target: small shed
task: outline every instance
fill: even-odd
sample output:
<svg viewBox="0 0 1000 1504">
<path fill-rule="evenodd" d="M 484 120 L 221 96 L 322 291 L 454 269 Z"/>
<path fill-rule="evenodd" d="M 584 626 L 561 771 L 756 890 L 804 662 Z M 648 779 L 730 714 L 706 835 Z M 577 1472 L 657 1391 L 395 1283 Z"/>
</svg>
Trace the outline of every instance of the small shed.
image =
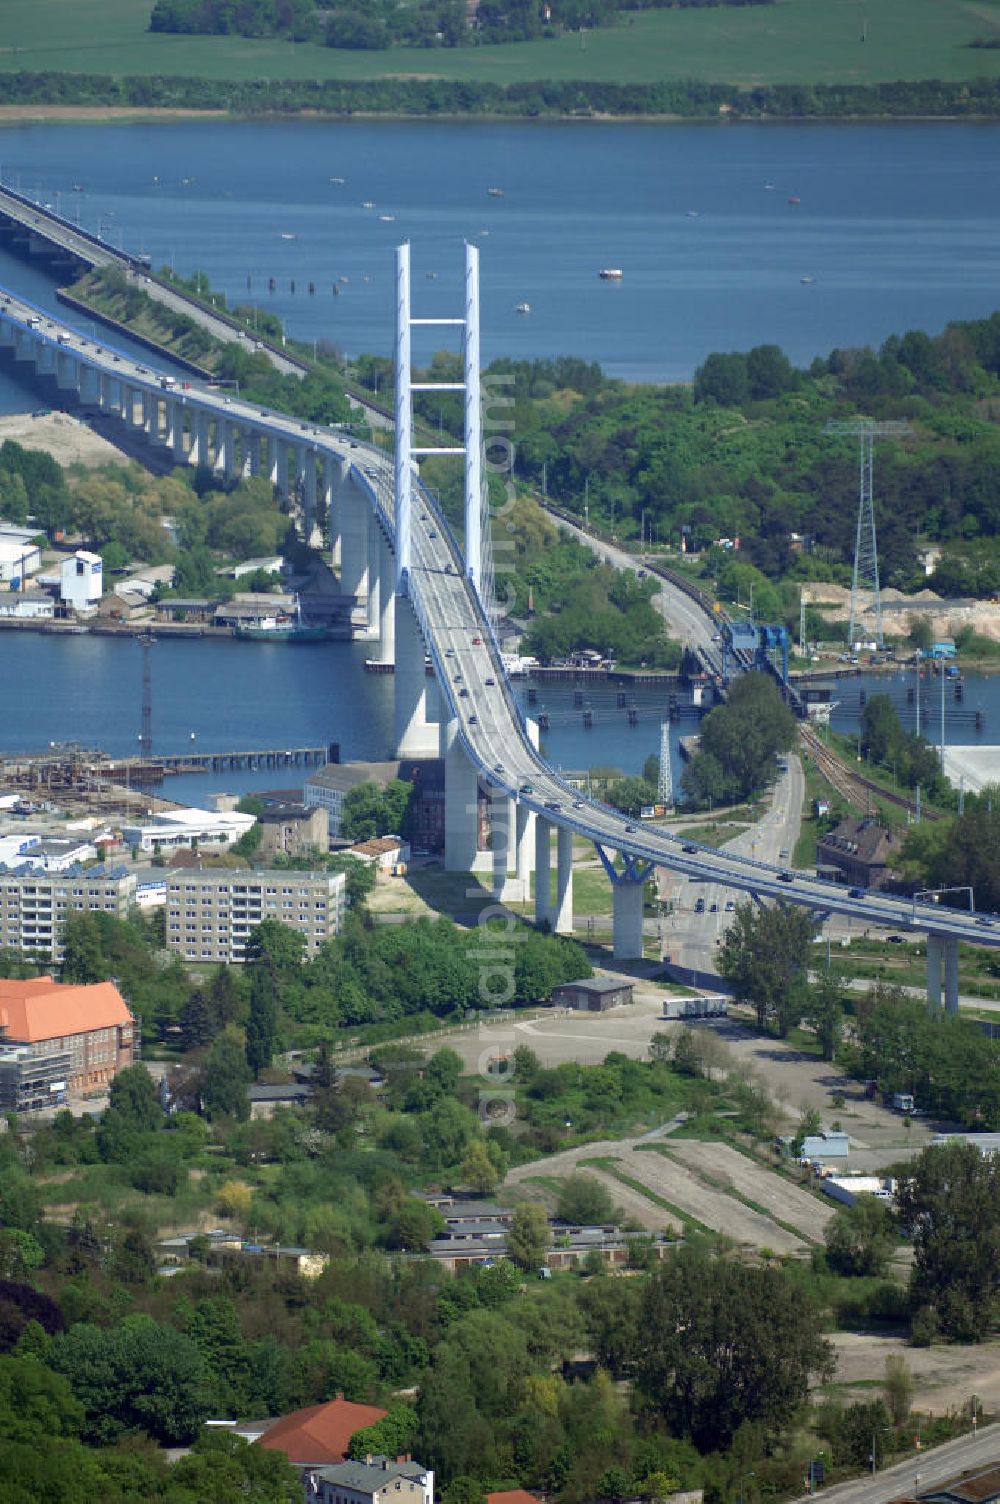
<svg viewBox="0 0 1000 1504">
<path fill-rule="evenodd" d="M 615 1007 L 631 1003 L 633 996 L 633 984 L 619 979 L 595 977 L 559 984 L 554 987 L 551 994 L 553 1004 L 581 1011 L 602 1012 Z"/>
</svg>

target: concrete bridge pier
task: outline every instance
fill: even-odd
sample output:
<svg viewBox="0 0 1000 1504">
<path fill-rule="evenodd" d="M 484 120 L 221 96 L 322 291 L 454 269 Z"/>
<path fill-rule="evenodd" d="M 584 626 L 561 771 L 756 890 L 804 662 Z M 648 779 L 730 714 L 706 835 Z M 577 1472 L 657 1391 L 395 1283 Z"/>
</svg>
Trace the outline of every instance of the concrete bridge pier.
<svg viewBox="0 0 1000 1504">
<path fill-rule="evenodd" d="M 552 919 L 552 927 L 555 932 L 561 934 L 571 934 L 573 930 L 573 871 L 572 867 L 573 845 L 572 829 L 559 825 L 557 829 L 557 852 L 556 895 L 555 906 Z"/>
<path fill-rule="evenodd" d="M 79 373 L 79 398 L 82 404 L 89 406 L 99 405 L 101 393 L 99 374 L 95 368 L 85 363 L 81 363 Z"/>
<path fill-rule="evenodd" d="M 427 718 L 427 688 L 428 678 L 425 667 L 426 650 L 420 628 L 409 600 L 397 594 L 395 598 L 395 642 L 396 646 L 394 686 L 395 736 L 397 757 L 411 757 L 436 754 L 439 743 L 438 725 Z"/>
<path fill-rule="evenodd" d="M 304 538 L 307 543 L 311 543 L 316 522 L 317 490 L 317 453 L 315 449 L 304 446 L 299 450 L 298 467 L 304 517 Z"/>
<path fill-rule="evenodd" d="M 460 738 L 460 723 L 456 717 L 440 726 L 440 751 L 445 761 L 445 870 L 471 873 L 476 868 L 479 840 L 479 786 L 477 772 L 469 760 Z"/>
<path fill-rule="evenodd" d="M 531 874 L 533 869 L 536 815 L 529 807 L 521 802 L 516 802 L 515 807 L 513 863 L 515 875 L 516 892 L 512 893 L 512 897 L 525 903 L 531 900 Z"/>
<path fill-rule="evenodd" d="M 175 402 L 171 404 L 173 410 L 170 416 L 170 442 L 174 459 L 177 465 L 184 465 L 187 461 L 187 451 L 185 445 L 185 406 L 180 402 Z"/>
<path fill-rule="evenodd" d="M 395 663 L 395 560 L 388 543 L 379 529 L 377 563 L 379 587 L 379 611 L 378 616 L 379 644 L 378 653 L 381 662 Z"/>
<path fill-rule="evenodd" d="M 56 353 L 54 347 L 40 342 L 36 344 L 29 341 L 29 347 L 26 353 L 22 353 L 20 349 L 16 347 L 15 352 L 17 359 L 28 359 L 32 360 L 38 373 L 48 375 L 54 374 L 56 360 Z"/>
<path fill-rule="evenodd" d="M 628 960 L 641 959 L 643 955 L 643 899 L 644 879 L 622 876 L 619 881 L 613 883 L 613 956 L 615 960 Z"/>
<path fill-rule="evenodd" d="M 251 478 L 261 473 L 261 435 L 254 430 L 243 428 L 243 466 L 242 473 L 244 478 Z"/>
<path fill-rule="evenodd" d="M 323 502 L 330 541 L 330 566 L 335 571 L 339 571 L 341 564 L 341 520 L 337 492 L 338 466 L 332 456 L 325 454 L 323 458 L 323 473 L 322 478 Z"/>
<path fill-rule="evenodd" d="M 513 843 L 512 839 L 515 823 L 514 802 L 504 789 L 494 788 L 490 790 L 489 803 L 490 833 L 490 850 L 492 861 L 492 894 L 497 901 L 514 898 L 508 874 Z"/>
<path fill-rule="evenodd" d="M 339 524 L 341 555 L 341 583 L 343 592 L 356 598 L 358 607 L 364 610 L 367 622 L 367 601 L 370 585 L 370 562 L 368 552 L 368 499 L 352 481 L 349 465 L 345 462 L 336 494 L 336 513 Z M 397 614 L 395 628 L 397 641 L 399 637 L 399 619 Z"/>
<path fill-rule="evenodd" d="M 209 413 L 203 409 L 197 409 L 195 414 L 191 448 L 189 452 L 189 460 L 196 465 L 207 467 L 210 463 L 209 434 Z"/>
<path fill-rule="evenodd" d="M 535 855 L 534 859 L 535 875 L 535 923 L 552 922 L 551 885 L 551 823 L 540 814 L 535 817 Z"/>
<path fill-rule="evenodd" d="M 56 381 L 59 388 L 65 391 L 71 390 L 76 391 L 78 384 L 78 376 L 79 362 L 73 354 L 63 351 L 58 351 L 56 355 L 55 370 Z"/>
</svg>

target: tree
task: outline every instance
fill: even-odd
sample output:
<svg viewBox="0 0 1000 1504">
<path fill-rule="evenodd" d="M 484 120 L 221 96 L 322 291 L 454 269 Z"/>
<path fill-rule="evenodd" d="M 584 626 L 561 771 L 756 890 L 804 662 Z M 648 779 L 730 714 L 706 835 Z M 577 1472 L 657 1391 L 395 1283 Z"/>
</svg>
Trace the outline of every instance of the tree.
<svg viewBox="0 0 1000 1504">
<path fill-rule="evenodd" d="M 821 1334 L 820 1314 L 781 1269 L 742 1265 L 724 1258 L 707 1259 L 690 1249 L 670 1256 L 648 1283 L 640 1310 L 636 1386 L 648 1410 L 663 1420 L 671 1434 L 688 1437 L 702 1450 L 726 1450 L 742 1424 L 757 1423 L 773 1436 L 783 1431 L 808 1396 L 810 1374 L 827 1374 L 832 1368 L 830 1347 Z"/>
<path fill-rule="evenodd" d="M 341 834 L 346 840 L 361 841 L 388 834 L 403 835 L 408 834 L 409 810 L 414 790 L 413 784 L 393 778 L 383 790 L 376 782 L 370 781 L 357 785 L 344 796 L 341 818 Z"/>
<path fill-rule="evenodd" d="M 477 1136 L 470 1139 L 460 1170 L 461 1183 L 480 1195 L 488 1195 L 495 1191 L 500 1179 L 500 1173 L 489 1153 L 486 1143 L 481 1137 Z"/>
<path fill-rule="evenodd" d="M 873 1196 L 860 1195 L 851 1206 L 838 1210 L 827 1224 L 824 1234 L 827 1262 L 838 1273 L 850 1276 L 879 1276 L 883 1273 L 896 1244 L 896 1234 L 892 1215 L 888 1207 Z"/>
<path fill-rule="evenodd" d="M 54 1338 L 49 1360 L 52 1369 L 65 1377 L 87 1413 L 82 1436 L 96 1445 L 108 1445 L 125 1431 L 142 1430 L 164 1445 L 181 1445 L 192 1440 L 209 1411 L 204 1371 L 197 1349 L 186 1335 L 144 1316 L 128 1317 L 116 1328 L 106 1329 L 81 1323 Z"/>
<path fill-rule="evenodd" d="M 522 1270 L 533 1270 L 544 1266 L 550 1243 L 548 1220 L 542 1207 L 531 1203 L 522 1203 L 515 1209 L 509 1228 L 507 1242 L 508 1257 Z"/>
<path fill-rule="evenodd" d="M 223 1030 L 207 1056 L 203 1069 L 201 1094 L 208 1117 L 229 1116 L 244 1122 L 249 1116 L 249 1104 L 246 1089 L 250 1076 L 243 1037 L 239 1031 L 230 1026 Z"/>
<path fill-rule="evenodd" d="M 259 963 L 251 968 L 251 990 L 246 1033 L 245 1053 L 248 1067 L 256 1079 L 262 1070 L 270 1066 L 274 1053 L 277 1030 L 277 1011 L 273 976 L 266 965 Z"/>
<path fill-rule="evenodd" d="M 263 966 L 275 977 L 295 973 L 302 967 L 306 944 L 305 937 L 297 930 L 276 920 L 264 920 L 249 933 L 246 946 L 245 961 L 248 969 L 255 965 Z"/>
<path fill-rule="evenodd" d="M 106 980 L 106 973 L 100 933 L 95 912 L 87 912 L 80 914 L 71 914 L 67 919 L 63 928 L 63 947 L 62 980 L 67 983 L 88 984 Z"/>
<path fill-rule="evenodd" d="M 913 1375 L 900 1354 L 888 1354 L 885 1361 L 885 1377 L 883 1383 L 885 1402 L 894 1426 L 899 1427 L 903 1426 L 909 1418 L 915 1388 Z"/>
<path fill-rule="evenodd" d="M 719 971 L 734 984 L 736 996 L 755 1005 L 759 1028 L 771 1027 L 782 1038 L 801 1017 L 804 1007 L 806 977 L 815 922 L 809 911 L 782 904 L 761 908 L 749 902 L 737 906 L 734 923 L 727 931 L 719 955 Z"/>
<path fill-rule="evenodd" d="M 75 1397 L 68 1381 L 32 1356 L 2 1356 L 0 1360 L 0 1436 L 5 1442 L 16 1441 L 39 1443 L 40 1439 L 78 1435 L 84 1423 L 84 1408 Z"/>
<path fill-rule="evenodd" d="M 560 1187 L 557 1205 L 557 1214 L 560 1220 L 579 1225 L 591 1225 L 612 1223 L 616 1218 L 616 1208 L 609 1192 L 604 1184 L 593 1177 L 582 1172 L 576 1172 L 569 1176 Z"/>
<path fill-rule="evenodd" d="M 813 1027 L 825 1061 L 833 1061 L 841 1038 L 843 1025 L 843 1002 L 845 979 L 835 970 L 824 971 L 814 982 L 807 985 L 804 999 L 803 1018 Z"/>
<path fill-rule="evenodd" d="M 943 1334 L 960 1341 L 975 1342 L 987 1339 L 995 1325 L 1000 1287 L 1000 1164 L 994 1156 L 983 1156 L 975 1146 L 955 1141 L 926 1148 L 899 1183 L 897 1197 L 901 1225 L 913 1241 L 914 1258 L 910 1278 L 911 1303 L 915 1311 L 930 1310 Z"/>
<path fill-rule="evenodd" d="M 197 987 L 191 994 L 181 1011 L 178 1021 L 183 1049 L 187 1051 L 199 1048 L 211 1042 L 215 1032 L 212 1016 L 212 1011 L 201 990 Z"/>
<path fill-rule="evenodd" d="M 732 799 L 744 799 L 774 778 L 776 756 L 795 745 L 797 729 L 793 714 L 783 701 L 773 681 L 761 672 L 749 672 L 732 682 L 727 703 L 712 710 L 702 723 L 698 752 L 688 765 L 682 778 L 684 789 L 693 793 L 702 777 L 698 767 L 703 757 L 714 759 L 709 765 L 714 780 L 716 764 L 721 774 L 723 796 Z"/>
</svg>

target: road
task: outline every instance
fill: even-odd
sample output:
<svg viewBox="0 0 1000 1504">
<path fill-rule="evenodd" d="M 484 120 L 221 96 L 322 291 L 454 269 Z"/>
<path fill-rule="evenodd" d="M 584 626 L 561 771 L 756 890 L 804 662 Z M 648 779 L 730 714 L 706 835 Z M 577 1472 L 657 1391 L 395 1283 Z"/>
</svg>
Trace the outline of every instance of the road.
<svg viewBox="0 0 1000 1504">
<path fill-rule="evenodd" d="M 704 656 L 721 664 L 720 649 L 714 640 L 716 626 L 692 598 L 660 579 L 661 589 L 653 604 L 663 617 L 672 638 L 701 651 Z M 638 574 L 646 569 L 646 562 L 616 545 L 607 542 L 567 519 L 564 514 L 544 507 L 560 529 L 567 532 L 603 560 L 622 570 L 630 570 Z"/>
<path fill-rule="evenodd" d="M 660 898 L 674 901 L 674 914 L 663 922 L 664 950 L 679 965 L 703 971 L 715 971 L 717 946 L 731 921 L 732 910 L 726 908 L 743 896 L 739 891 L 714 881 L 677 880 L 674 874 L 662 870 L 658 873 Z M 806 780 L 798 756 L 790 755 L 771 791 L 768 809 L 759 821 L 727 843 L 724 850 L 786 867 L 799 835 Z M 699 901 L 704 905 L 701 913 L 695 910 Z"/>
<path fill-rule="evenodd" d="M 794 1504 L 806 1504 L 819 1498 L 826 1504 L 889 1504 L 898 1498 L 911 1498 L 915 1492 L 928 1492 L 954 1479 L 964 1471 L 984 1467 L 1000 1459 L 1000 1424 L 980 1427 L 977 1434 L 961 1437 L 887 1469 L 874 1476 L 868 1475 L 855 1481 L 820 1490 L 818 1494 L 802 1494 Z"/>
<path fill-rule="evenodd" d="M 438 508 L 416 482 L 412 536 L 412 565 L 406 587 L 435 670 L 444 714 L 457 721 L 460 741 L 484 780 L 554 824 L 577 832 L 602 848 L 636 862 L 639 876 L 645 863 L 762 898 L 790 901 L 823 913 L 841 913 L 867 924 L 914 931 L 928 930 L 1000 949 L 1000 918 L 973 915 L 828 883 L 749 854 L 706 848 L 668 830 L 635 824 L 621 813 L 583 797 L 548 765 L 532 746 L 476 594 L 464 577 L 464 560 Z M 262 409 L 252 403 L 207 389 L 170 387 L 135 360 L 86 339 L 9 294 L 0 294 L 0 332 L 22 330 L 58 357 L 69 352 L 98 372 L 162 399 L 165 394 L 193 410 L 239 421 L 247 431 L 281 435 L 314 456 L 349 460 L 356 485 L 368 495 L 390 538 L 394 536 L 392 459 L 383 451 L 349 442 L 343 434 Z"/>
</svg>

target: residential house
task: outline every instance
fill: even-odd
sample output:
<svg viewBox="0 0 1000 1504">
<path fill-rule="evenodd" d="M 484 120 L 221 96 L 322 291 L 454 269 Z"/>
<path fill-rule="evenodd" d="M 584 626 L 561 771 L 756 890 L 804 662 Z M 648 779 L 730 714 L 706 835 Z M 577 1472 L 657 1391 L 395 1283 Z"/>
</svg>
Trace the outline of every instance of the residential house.
<svg viewBox="0 0 1000 1504">
<path fill-rule="evenodd" d="M 312 1470 L 344 1462 L 348 1456 L 351 1439 L 355 1433 L 376 1424 L 385 1418 L 387 1411 L 381 1408 L 347 1401 L 340 1395 L 333 1400 L 298 1410 L 278 1419 L 240 1428 L 240 1432 L 265 1449 L 282 1451 L 296 1468 Z"/>
<path fill-rule="evenodd" d="M 434 1475 L 432 1471 L 406 1457 L 393 1459 L 383 1456 L 370 1456 L 361 1461 L 348 1461 L 317 1469 L 309 1474 L 306 1487 L 312 1487 L 317 1504 L 434 1504 Z"/>
<path fill-rule="evenodd" d="M 839 880 L 849 885 L 872 889 L 882 888 L 891 875 L 891 863 L 898 849 L 898 843 L 892 833 L 870 816 L 841 821 L 834 830 L 823 836 L 817 842 L 816 866 L 826 874 L 839 874 Z"/>
</svg>

